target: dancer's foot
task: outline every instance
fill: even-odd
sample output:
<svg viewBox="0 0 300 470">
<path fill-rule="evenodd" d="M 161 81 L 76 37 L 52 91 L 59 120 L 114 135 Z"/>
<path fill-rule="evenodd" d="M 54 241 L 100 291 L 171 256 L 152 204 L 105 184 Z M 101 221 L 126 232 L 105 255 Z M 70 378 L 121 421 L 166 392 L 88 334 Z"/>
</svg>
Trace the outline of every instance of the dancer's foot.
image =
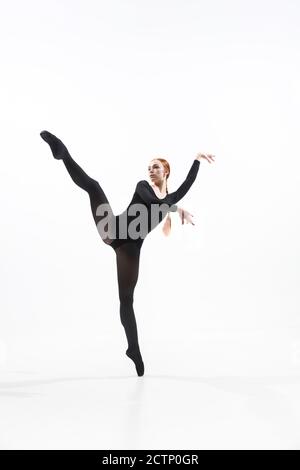
<svg viewBox="0 0 300 470">
<path fill-rule="evenodd" d="M 126 352 L 126 355 L 131 359 L 132 359 L 135 364 L 136 369 L 138 377 L 139 376 L 143 376 L 144 374 L 144 365 L 141 354 L 139 350 L 131 350 L 128 348 Z"/>
<path fill-rule="evenodd" d="M 62 142 L 60 139 L 59 139 L 54 135 L 49 132 L 44 130 L 40 134 L 40 135 L 44 141 L 48 143 L 51 149 L 54 158 L 59 159 L 64 159 L 67 155 L 68 157 L 69 153 L 66 147 Z"/>
</svg>

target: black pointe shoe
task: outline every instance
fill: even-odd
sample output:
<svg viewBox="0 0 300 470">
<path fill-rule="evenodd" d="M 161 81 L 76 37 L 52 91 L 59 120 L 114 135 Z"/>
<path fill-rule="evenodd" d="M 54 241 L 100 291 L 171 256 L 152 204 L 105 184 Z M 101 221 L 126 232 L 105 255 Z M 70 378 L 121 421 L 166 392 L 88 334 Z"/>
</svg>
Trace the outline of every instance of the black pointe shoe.
<svg viewBox="0 0 300 470">
<path fill-rule="evenodd" d="M 40 134 L 40 135 L 44 141 L 48 143 L 51 149 L 54 158 L 59 159 L 64 159 L 67 155 L 68 157 L 69 153 L 66 147 L 62 142 L 60 139 L 59 139 L 54 135 L 49 132 L 44 130 Z"/>
<path fill-rule="evenodd" d="M 135 365 L 138 377 L 139 376 L 143 376 L 144 374 L 144 365 L 141 354 L 139 351 L 131 351 L 128 349 L 127 348 L 126 355 L 131 359 L 132 359 Z"/>
</svg>

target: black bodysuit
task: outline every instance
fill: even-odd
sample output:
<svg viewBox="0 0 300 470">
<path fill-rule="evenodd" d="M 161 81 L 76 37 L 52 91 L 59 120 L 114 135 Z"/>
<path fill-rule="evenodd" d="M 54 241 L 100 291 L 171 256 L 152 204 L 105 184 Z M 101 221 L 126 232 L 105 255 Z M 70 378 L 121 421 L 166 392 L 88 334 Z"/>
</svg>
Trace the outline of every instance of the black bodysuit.
<svg viewBox="0 0 300 470">
<path fill-rule="evenodd" d="M 121 219 L 128 211 L 132 205 L 137 203 L 143 204 L 148 208 L 150 214 L 151 204 L 157 204 L 164 205 L 157 224 L 160 223 L 169 210 L 176 211 L 177 209 L 176 203 L 183 198 L 195 180 L 199 169 L 200 161 L 195 159 L 191 167 L 185 180 L 177 190 L 169 194 L 163 199 L 158 198 L 151 186 L 145 179 L 138 182 L 132 199 L 126 210 L 121 214 L 115 216 L 112 211 L 107 198 L 103 190 L 97 181 L 88 176 L 82 169 L 73 159 L 59 140 L 54 140 L 54 136 L 44 131 L 44 141 L 47 138 L 55 158 L 61 158 L 65 166 L 74 182 L 89 194 L 90 201 L 93 217 L 96 225 L 103 219 L 104 215 L 97 215 L 97 208 L 102 204 L 108 204 L 110 209 L 111 214 L 116 220 L 116 227 L 118 227 Z M 138 279 L 140 252 L 141 247 L 145 238 L 132 239 L 132 238 L 123 239 L 119 238 L 119 231 L 117 228 L 115 240 L 107 239 L 102 241 L 111 246 L 114 250 L 116 254 L 117 270 L 120 306 L 120 314 L 121 322 L 125 330 L 128 346 L 126 353 L 134 362 L 139 376 L 144 374 L 144 366 L 139 347 L 136 321 L 133 308 L 134 290 Z M 128 225 L 138 216 L 127 216 Z M 150 223 L 147 232 L 149 233 L 154 227 Z M 64 155 L 58 157 L 57 155 L 61 148 Z"/>
<path fill-rule="evenodd" d="M 184 197 L 195 180 L 199 169 L 200 161 L 195 159 L 185 180 L 178 189 L 174 192 L 167 194 L 165 198 L 158 198 L 150 184 L 145 179 L 138 182 L 132 198 L 128 206 L 123 213 L 116 216 L 112 213 L 111 207 L 109 205 L 114 222 L 116 230 L 112 241 L 108 240 L 105 242 L 115 249 L 121 246 L 125 243 L 133 243 L 141 248 L 145 238 L 164 218 L 169 211 L 176 212 L 177 208 L 176 203 Z M 131 238 L 128 228 L 131 223 L 135 221 L 139 214 L 132 215 L 131 208 L 137 204 L 141 204 L 148 210 L 144 211 L 148 214 L 148 223 L 140 228 L 140 237 L 135 239 Z M 154 205 L 160 209 L 156 222 L 151 217 L 151 209 Z M 96 215 L 95 220 L 97 225 L 102 218 Z M 122 232 L 119 227 L 123 225 Z M 122 233 L 122 238 L 119 234 Z"/>
</svg>

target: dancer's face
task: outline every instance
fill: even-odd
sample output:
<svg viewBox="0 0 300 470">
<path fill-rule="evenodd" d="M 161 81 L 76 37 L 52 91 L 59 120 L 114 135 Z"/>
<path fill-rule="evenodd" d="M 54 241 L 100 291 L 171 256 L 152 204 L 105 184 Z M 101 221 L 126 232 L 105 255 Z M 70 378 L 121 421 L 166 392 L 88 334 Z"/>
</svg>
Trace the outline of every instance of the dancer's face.
<svg viewBox="0 0 300 470">
<path fill-rule="evenodd" d="M 148 171 L 149 177 L 152 183 L 157 184 L 161 182 L 165 179 L 166 173 L 162 164 L 159 160 L 154 159 L 149 163 L 148 167 Z"/>
</svg>

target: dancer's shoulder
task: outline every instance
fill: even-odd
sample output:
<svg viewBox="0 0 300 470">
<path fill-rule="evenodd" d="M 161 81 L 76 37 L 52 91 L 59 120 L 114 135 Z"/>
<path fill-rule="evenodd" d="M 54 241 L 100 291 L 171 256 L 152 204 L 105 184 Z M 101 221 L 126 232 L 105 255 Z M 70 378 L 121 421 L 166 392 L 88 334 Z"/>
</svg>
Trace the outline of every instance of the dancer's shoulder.
<svg viewBox="0 0 300 470">
<path fill-rule="evenodd" d="M 137 187 L 145 186 L 147 186 L 150 184 L 146 181 L 148 180 L 140 180 L 139 182 L 138 180 Z"/>
</svg>

